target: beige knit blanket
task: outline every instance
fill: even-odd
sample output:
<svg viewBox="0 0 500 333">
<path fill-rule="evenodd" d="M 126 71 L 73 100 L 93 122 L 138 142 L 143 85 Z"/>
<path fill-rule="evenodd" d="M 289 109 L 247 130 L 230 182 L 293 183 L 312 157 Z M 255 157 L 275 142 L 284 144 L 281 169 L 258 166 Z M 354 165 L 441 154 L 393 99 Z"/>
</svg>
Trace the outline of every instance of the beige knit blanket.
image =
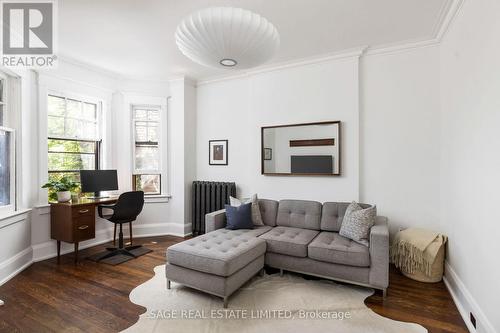
<svg viewBox="0 0 500 333">
<path fill-rule="evenodd" d="M 411 274 L 415 273 L 416 270 L 424 273 L 428 276 L 431 276 L 432 272 L 432 266 L 439 250 L 442 245 L 446 243 L 448 237 L 435 232 L 423 229 L 415 228 L 410 228 L 398 232 L 391 248 L 391 259 L 395 266 Z"/>
</svg>

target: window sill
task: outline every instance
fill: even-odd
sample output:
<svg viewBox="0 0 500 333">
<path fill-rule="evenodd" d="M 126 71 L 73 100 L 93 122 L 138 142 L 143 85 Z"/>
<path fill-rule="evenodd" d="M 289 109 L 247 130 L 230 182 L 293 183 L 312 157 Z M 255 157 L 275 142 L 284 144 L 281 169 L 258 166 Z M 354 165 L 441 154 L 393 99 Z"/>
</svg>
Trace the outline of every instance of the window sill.
<svg viewBox="0 0 500 333">
<path fill-rule="evenodd" d="M 38 214 L 39 215 L 43 215 L 50 214 L 50 204 L 46 203 L 44 204 L 40 204 L 35 206 L 34 208 Z"/>
<path fill-rule="evenodd" d="M 30 209 L 21 209 L 19 210 L 0 215 L 0 229 L 26 219 L 26 215 L 32 210 Z"/>
<path fill-rule="evenodd" d="M 145 203 L 167 203 L 171 199 L 171 195 L 161 194 L 163 195 L 145 195 Z"/>
<path fill-rule="evenodd" d="M 161 194 L 163 195 L 145 195 L 145 203 L 168 203 L 172 197 L 173 196 L 165 194 Z M 50 213 L 50 206 L 47 202 L 47 204 L 40 204 L 34 207 L 37 211 L 39 215 L 51 214 Z M 2 217 L 0 217 L 0 222 L 2 219 Z"/>
</svg>

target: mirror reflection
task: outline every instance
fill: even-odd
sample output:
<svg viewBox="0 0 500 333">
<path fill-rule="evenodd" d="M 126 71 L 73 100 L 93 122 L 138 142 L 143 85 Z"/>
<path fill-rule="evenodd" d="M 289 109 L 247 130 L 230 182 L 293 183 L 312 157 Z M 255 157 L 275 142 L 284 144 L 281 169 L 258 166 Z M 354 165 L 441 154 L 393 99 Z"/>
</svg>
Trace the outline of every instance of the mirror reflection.
<svg viewBox="0 0 500 333">
<path fill-rule="evenodd" d="M 333 121 L 331 122 L 287 125 L 264 127 L 261 129 L 262 141 L 262 174 L 297 175 L 340 175 L 340 121 Z"/>
</svg>

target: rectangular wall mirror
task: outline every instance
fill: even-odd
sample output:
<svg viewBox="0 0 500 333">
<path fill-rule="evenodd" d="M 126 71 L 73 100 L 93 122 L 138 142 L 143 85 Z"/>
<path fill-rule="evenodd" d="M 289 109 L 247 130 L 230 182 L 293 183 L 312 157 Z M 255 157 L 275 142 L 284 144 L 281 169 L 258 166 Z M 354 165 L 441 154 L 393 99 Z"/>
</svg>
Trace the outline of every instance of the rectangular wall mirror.
<svg viewBox="0 0 500 333">
<path fill-rule="evenodd" d="M 262 174 L 267 175 L 322 175 L 337 176 L 341 174 L 341 121 L 324 122 L 284 125 L 264 127 L 261 128 L 261 142 L 262 146 L 261 161 L 261 166 Z"/>
</svg>

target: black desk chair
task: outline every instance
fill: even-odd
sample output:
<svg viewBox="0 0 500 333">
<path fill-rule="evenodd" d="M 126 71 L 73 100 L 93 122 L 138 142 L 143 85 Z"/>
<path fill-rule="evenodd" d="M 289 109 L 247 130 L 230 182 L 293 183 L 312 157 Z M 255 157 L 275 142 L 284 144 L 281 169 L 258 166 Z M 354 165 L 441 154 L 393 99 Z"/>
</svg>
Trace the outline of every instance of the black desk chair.
<svg viewBox="0 0 500 333">
<path fill-rule="evenodd" d="M 118 199 L 116 204 L 112 205 L 98 205 L 98 215 L 102 218 L 107 220 L 115 224 L 115 230 L 118 223 L 119 225 L 119 238 L 118 247 L 108 248 L 106 249 L 110 252 L 99 258 L 98 261 L 121 254 L 136 257 L 131 251 L 142 246 L 140 245 L 124 247 L 124 242 L 122 226 L 125 223 L 130 223 L 136 220 L 137 217 L 143 209 L 144 201 L 144 191 L 133 191 L 131 192 L 126 192 L 121 194 Z M 104 208 L 113 210 L 113 214 L 109 215 L 102 214 Z"/>
</svg>

